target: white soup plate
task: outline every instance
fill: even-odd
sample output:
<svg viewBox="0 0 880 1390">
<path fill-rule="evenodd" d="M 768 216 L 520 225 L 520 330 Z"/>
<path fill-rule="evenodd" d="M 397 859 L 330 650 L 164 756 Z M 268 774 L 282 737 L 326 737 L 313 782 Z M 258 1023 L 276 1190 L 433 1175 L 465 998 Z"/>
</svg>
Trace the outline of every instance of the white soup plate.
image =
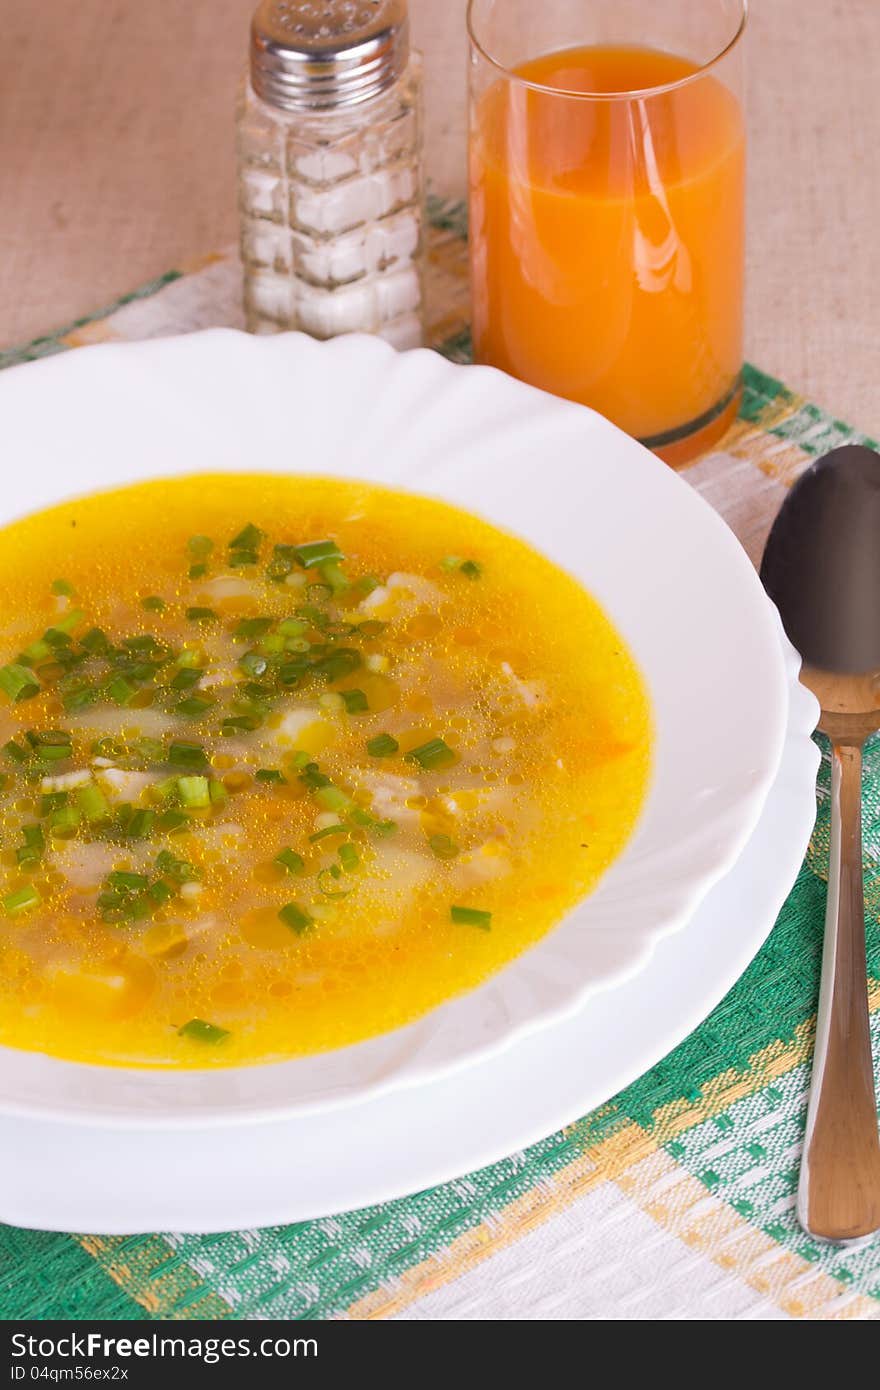
<svg viewBox="0 0 880 1390">
<path fill-rule="evenodd" d="M 7 371 L 0 376 L 0 417 L 7 468 L 0 503 L 0 524 L 68 497 L 143 479 L 206 472 L 323 473 L 404 488 L 455 503 L 524 538 L 584 583 L 604 606 L 634 653 L 649 686 L 655 722 L 654 766 L 649 794 L 634 836 L 594 892 L 534 947 L 475 990 L 449 1001 L 405 1028 L 336 1052 L 250 1068 L 177 1072 L 92 1067 L 0 1048 L 0 1112 L 145 1127 L 221 1123 L 294 1114 L 419 1085 L 488 1055 L 579 1010 L 589 997 L 644 968 L 659 941 L 684 927 L 711 886 L 733 866 L 753 830 L 780 763 L 787 710 L 786 672 L 773 611 L 744 552 L 721 518 L 666 466 L 603 418 L 485 368 L 454 366 L 428 350 L 398 355 L 378 339 L 353 336 L 322 345 L 298 334 L 258 339 L 225 329 L 172 339 L 87 348 Z M 672 987 L 663 1004 L 673 1016 L 678 1004 Z"/>
</svg>

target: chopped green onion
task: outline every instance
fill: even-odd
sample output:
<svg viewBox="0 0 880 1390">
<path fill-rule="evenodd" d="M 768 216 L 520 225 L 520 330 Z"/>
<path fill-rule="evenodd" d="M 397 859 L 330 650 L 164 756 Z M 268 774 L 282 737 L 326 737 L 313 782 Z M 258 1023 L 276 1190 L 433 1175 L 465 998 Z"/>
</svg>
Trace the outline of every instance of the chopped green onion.
<svg viewBox="0 0 880 1390">
<path fill-rule="evenodd" d="M 176 712 L 188 718 L 199 718 L 209 710 L 213 708 L 214 702 L 209 697 L 196 695 L 181 701 L 175 707 Z"/>
<path fill-rule="evenodd" d="M 450 907 L 450 916 L 453 923 L 475 926 L 484 930 L 490 930 L 492 913 L 487 911 L 456 905 Z"/>
<path fill-rule="evenodd" d="M 19 664 L 11 663 L 0 668 L 0 688 L 15 702 L 31 698 L 40 692 L 41 686 L 31 670 Z"/>
<path fill-rule="evenodd" d="M 284 545 L 275 545 L 273 557 L 268 566 L 266 573 L 268 578 L 275 582 L 281 582 L 291 573 L 294 567 L 295 559 L 292 546 Z"/>
<path fill-rule="evenodd" d="M 315 582 L 308 585 L 306 591 L 307 596 L 311 598 L 316 602 L 320 602 L 328 600 L 333 597 L 333 590 L 330 586 L 321 582 Z M 324 620 L 321 625 L 325 631 L 329 620 L 324 614 Z"/>
<path fill-rule="evenodd" d="M 304 568 L 308 569 L 325 563 L 329 561 L 341 561 L 345 558 L 334 541 L 328 539 L 304 544 L 293 547 L 293 553 L 298 563 Z"/>
<path fill-rule="evenodd" d="M 355 714 L 369 711 L 369 704 L 366 696 L 364 692 L 358 689 L 351 689 L 353 690 L 342 691 L 341 694 L 346 710 L 350 714 Z"/>
<path fill-rule="evenodd" d="M 6 913 L 11 916 L 15 916 L 36 906 L 41 902 L 40 895 L 32 885 L 27 885 L 5 896 L 2 901 Z"/>
<path fill-rule="evenodd" d="M 116 705 L 123 706 L 128 705 L 137 693 L 137 687 L 133 685 L 122 676 L 117 674 L 106 688 L 106 694 Z"/>
<path fill-rule="evenodd" d="M 364 636 L 370 638 L 378 636 L 385 631 L 388 624 L 377 620 L 367 620 L 359 625 L 357 630 Z"/>
<path fill-rule="evenodd" d="M 288 847 L 284 849 L 275 857 L 274 862 L 285 869 L 288 873 L 295 874 L 302 874 L 305 868 L 305 863 L 301 856 Z"/>
<path fill-rule="evenodd" d="M 361 653 L 352 648 L 338 648 L 312 664 L 310 669 L 313 674 L 330 682 L 338 680 L 359 668 L 362 663 Z"/>
<path fill-rule="evenodd" d="M 439 833 L 429 836 L 429 846 L 436 857 L 442 860 L 452 860 L 459 854 L 459 846 L 446 834 Z"/>
<path fill-rule="evenodd" d="M 169 850 L 162 850 L 157 857 L 155 863 L 156 870 L 161 874 L 170 877 L 181 884 L 198 880 L 199 875 L 194 865 L 187 861 L 176 857 Z"/>
<path fill-rule="evenodd" d="M 340 823 L 334 825 L 328 826 L 310 835 L 309 838 L 310 842 L 315 843 L 327 838 L 338 834 L 347 835 L 348 831 L 347 827 Z"/>
<path fill-rule="evenodd" d="M 106 758 L 113 760 L 124 756 L 127 750 L 125 745 L 122 741 L 109 737 L 105 737 L 94 742 L 91 746 L 91 752 L 94 756 Z"/>
<path fill-rule="evenodd" d="M 212 805 L 223 805 L 228 799 L 228 792 L 223 782 L 212 778 L 209 784 L 209 792 L 210 800 Z"/>
<path fill-rule="evenodd" d="M 354 805 L 353 799 L 337 787 L 331 784 L 318 788 L 314 790 L 315 801 L 327 811 L 337 812 L 351 809 Z"/>
<path fill-rule="evenodd" d="M 109 816 L 110 808 L 106 798 L 101 790 L 93 781 L 75 789 L 76 802 L 88 822 L 94 823 L 103 820 Z"/>
<path fill-rule="evenodd" d="M 221 729 L 222 734 L 227 737 L 232 736 L 241 731 L 252 732 L 259 728 L 262 722 L 259 717 L 251 715 L 225 717 Z"/>
<path fill-rule="evenodd" d="M 145 875 L 127 871 L 114 871 L 109 874 L 106 881 L 109 888 L 126 893 L 142 892 L 149 886 L 149 880 Z"/>
<path fill-rule="evenodd" d="M 436 738 L 410 751 L 407 755 L 408 760 L 417 762 L 425 770 L 435 770 L 449 765 L 455 759 L 455 752 L 440 738 Z"/>
<path fill-rule="evenodd" d="M 212 553 L 214 546 L 214 542 L 210 537 L 203 535 L 193 535 L 187 541 L 187 550 L 192 557 L 198 559 L 203 559 Z"/>
<path fill-rule="evenodd" d="M 106 656 L 110 650 L 110 644 L 102 629 L 93 628 L 79 640 L 81 647 L 92 656 L 101 657 Z"/>
<path fill-rule="evenodd" d="M 208 572 L 208 566 L 203 561 L 190 565 L 188 572 L 188 579 L 195 580 L 204 577 Z"/>
<path fill-rule="evenodd" d="M 137 809 L 128 817 L 124 827 L 126 835 L 131 838 L 143 839 L 148 837 L 151 833 L 156 816 L 155 811 L 147 809 Z"/>
<path fill-rule="evenodd" d="M 150 595 L 145 597 L 141 601 L 141 606 L 147 611 L 163 612 L 167 606 L 165 601 L 162 597 L 155 595 Z"/>
<path fill-rule="evenodd" d="M 158 763 L 164 761 L 164 745 L 158 740 L 148 737 L 138 737 L 131 747 L 138 757 L 149 763 Z"/>
<path fill-rule="evenodd" d="M 259 713 L 264 713 L 266 707 L 274 698 L 272 690 L 268 686 L 255 681 L 245 681 L 238 685 L 236 693 L 236 706 L 248 712 Z M 258 707 L 255 709 L 247 707 Z"/>
<path fill-rule="evenodd" d="M 178 798 L 178 779 L 172 776 L 152 785 L 151 790 L 152 794 L 165 802 L 169 802 Z"/>
<path fill-rule="evenodd" d="M 156 822 L 157 828 L 161 831 L 167 833 L 174 833 L 189 825 L 189 817 L 178 809 L 171 808 L 161 813 Z"/>
<path fill-rule="evenodd" d="M 331 782 L 329 778 L 320 771 L 317 763 L 311 762 L 307 762 L 304 766 L 299 778 L 309 789 L 314 790 L 331 786 Z"/>
<path fill-rule="evenodd" d="M 456 570 L 473 580 L 479 579 L 482 574 L 482 568 L 479 563 L 471 559 L 466 559 L 453 555 L 447 555 L 441 562 L 441 567 L 448 571 Z"/>
<path fill-rule="evenodd" d="M 52 835 L 63 838 L 74 834 L 82 818 L 82 812 L 73 806 L 63 806 L 52 813 L 50 821 L 50 830 Z"/>
<path fill-rule="evenodd" d="M 21 663 L 30 665 L 34 663 L 44 661 L 51 657 L 52 653 L 51 645 L 44 639 L 39 639 L 24 648 L 20 656 Z"/>
<path fill-rule="evenodd" d="M 169 746 L 167 754 L 167 762 L 172 766 L 186 768 L 192 770 L 200 770 L 208 766 L 209 760 L 202 745 L 183 741 L 174 741 Z"/>
<path fill-rule="evenodd" d="M 244 654 L 239 661 L 239 668 L 248 676 L 254 678 L 264 675 L 268 668 L 268 662 L 265 656 L 254 649 Z"/>
<path fill-rule="evenodd" d="M 387 733 L 383 733 L 368 740 L 366 744 L 367 752 L 373 757 L 384 757 L 391 756 L 399 750 L 399 742 Z"/>
<path fill-rule="evenodd" d="M 269 633 L 260 640 L 259 650 L 269 655 L 280 655 L 285 649 L 287 645 L 287 640 L 280 633 Z"/>
<path fill-rule="evenodd" d="M 232 736 L 239 732 L 253 732 L 261 726 L 263 720 L 255 715 L 226 716 L 220 729 L 224 736 Z"/>
<path fill-rule="evenodd" d="M 109 922 L 122 920 L 125 914 L 124 909 L 125 905 L 128 900 L 126 896 L 119 893 L 109 892 L 102 892 L 97 896 L 96 905 L 99 910 L 104 921 Z"/>
<path fill-rule="evenodd" d="M 273 619 L 264 617 L 242 618 L 233 631 L 233 636 L 249 640 L 261 637 L 272 627 Z"/>
<path fill-rule="evenodd" d="M 96 903 L 103 921 L 110 923 L 122 921 L 131 922 L 141 920 L 151 914 L 155 901 L 147 889 L 136 893 L 129 893 L 122 891 L 110 891 L 99 893 Z"/>
<path fill-rule="evenodd" d="M 16 850 L 17 863 L 22 866 L 36 864 L 42 856 L 45 846 L 45 840 L 42 828 L 39 824 L 22 826 L 22 833 L 24 840 L 24 845 Z"/>
<path fill-rule="evenodd" d="M 44 817 L 66 805 L 68 802 L 68 793 L 65 791 L 58 791 L 43 794 L 40 799 L 40 816 Z"/>
<path fill-rule="evenodd" d="M 279 668 L 279 675 L 280 679 L 284 685 L 291 686 L 297 684 L 304 676 L 308 667 L 306 662 L 301 660 L 286 662 Z"/>
<path fill-rule="evenodd" d="M 343 868 L 348 874 L 354 871 L 360 866 L 360 859 L 355 845 L 350 842 L 345 842 L 339 846 L 338 851 L 339 858 Z"/>
<path fill-rule="evenodd" d="M 162 880 L 157 880 L 151 884 L 147 891 L 152 899 L 160 906 L 167 902 L 174 896 L 173 889 L 166 883 Z"/>
<path fill-rule="evenodd" d="M 229 1030 L 199 1018 L 193 1018 L 178 1029 L 178 1036 L 189 1038 L 201 1043 L 214 1045 L 221 1042 L 230 1035 Z"/>
<path fill-rule="evenodd" d="M 203 660 L 202 654 L 198 648 L 189 647 L 182 650 L 178 653 L 176 660 L 177 667 L 183 669 L 200 668 Z"/>
<path fill-rule="evenodd" d="M 278 626 L 278 633 L 283 636 L 288 637 L 300 637 L 307 629 L 307 624 L 302 620 L 295 618 L 289 618 L 281 621 Z"/>
<path fill-rule="evenodd" d="M 264 532 L 249 522 L 229 543 L 229 549 L 234 550 L 252 550 L 257 548 L 265 537 Z"/>
<path fill-rule="evenodd" d="M 312 918 L 295 903 L 291 902 L 282 907 L 278 913 L 279 919 L 294 932 L 301 935 L 307 931 L 312 923 Z"/>
<path fill-rule="evenodd" d="M 51 591 L 53 594 L 70 597 L 75 593 L 72 585 L 66 580 L 62 578 L 58 578 L 53 581 L 51 585 Z"/>
<path fill-rule="evenodd" d="M 151 660 L 166 659 L 171 653 L 164 643 L 159 642 L 152 634 L 144 634 L 123 639 L 122 646 L 129 652 L 141 654 Z"/>
<path fill-rule="evenodd" d="M 191 809 L 198 808 L 207 808 L 210 804 L 210 794 L 208 777 L 202 776 L 187 776 L 179 778 L 177 783 L 181 802 L 183 806 Z"/>
<path fill-rule="evenodd" d="M 260 768 L 256 771 L 255 776 L 257 780 L 267 783 L 280 784 L 286 784 L 286 779 L 281 771 L 277 769 Z"/>
<path fill-rule="evenodd" d="M 338 595 L 350 588 L 350 583 L 336 560 L 325 560 L 318 567 L 321 577 L 329 588 L 332 595 Z"/>
<path fill-rule="evenodd" d="M 31 744 L 37 757 L 44 761 L 57 761 L 70 757 L 72 753 L 72 744 L 71 735 L 65 731 L 55 730 L 46 731 L 28 731 L 25 736 Z"/>
<path fill-rule="evenodd" d="M 228 551 L 228 564 L 233 568 L 254 565 L 258 563 L 259 555 L 257 550 L 238 549 Z"/>
<path fill-rule="evenodd" d="M 375 575 L 367 575 L 361 577 L 355 582 L 354 587 L 361 594 L 367 596 L 377 588 L 380 587 L 380 581 Z"/>
<path fill-rule="evenodd" d="M 200 681 L 203 672 L 200 668 L 188 667 L 179 670 L 169 683 L 171 689 L 178 690 L 189 690 L 195 687 Z"/>
<path fill-rule="evenodd" d="M 299 606 L 295 611 L 297 616 L 305 620 L 312 626 L 320 630 L 323 629 L 328 621 L 327 615 L 320 609 L 310 604 Z"/>
<path fill-rule="evenodd" d="M 208 607 L 193 606 L 189 607 L 185 610 L 185 615 L 188 620 L 194 622 L 212 622 L 218 620 L 218 614 L 212 609 Z"/>
<path fill-rule="evenodd" d="M 317 876 L 317 885 L 321 893 L 328 898 L 337 899 L 348 896 L 351 889 L 340 889 L 335 886 L 341 877 L 341 870 L 336 864 L 321 870 Z"/>
<path fill-rule="evenodd" d="M 94 702 L 98 693 L 95 688 L 84 683 L 64 694 L 62 701 L 65 711 L 76 713 Z"/>
<path fill-rule="evenodd" d="M 28 755 L 26 751 L 18 744 L 12 740 L 10 740 L 2 746 L 2 752 L 12 761 L 21 764 L 27 761 Z"/>
</svg>

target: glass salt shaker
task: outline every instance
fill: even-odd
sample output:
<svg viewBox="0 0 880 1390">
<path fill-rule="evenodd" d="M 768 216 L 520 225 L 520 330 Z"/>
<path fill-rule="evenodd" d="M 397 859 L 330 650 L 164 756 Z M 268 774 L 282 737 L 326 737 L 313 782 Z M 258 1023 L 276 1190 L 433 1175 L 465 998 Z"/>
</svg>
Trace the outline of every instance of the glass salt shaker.
<svg viewBox="0 0 880 1390">
<path fill-rule="evenodd" d="M 246 323 L 249 331 L 268 334 L 297 328 L 321 340 L 352 331 L 374 332 L 401 349 L 422 344 L 424 325 L 421 56 L 410 48 L 406 0 L 262 0 L 252 21 L 249 72 L 243 85 L 237 118 L 239 197 Z"/>
</svg>

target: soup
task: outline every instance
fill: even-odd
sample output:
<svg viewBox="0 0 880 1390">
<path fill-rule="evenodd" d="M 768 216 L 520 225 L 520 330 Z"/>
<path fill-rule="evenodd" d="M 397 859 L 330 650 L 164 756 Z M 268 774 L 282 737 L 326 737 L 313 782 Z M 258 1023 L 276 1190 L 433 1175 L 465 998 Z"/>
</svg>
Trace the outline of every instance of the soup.
<svg viewBox="0 0 880 1390">
<path fill-rule="evenodd" d="M 58 506 L 0 531 L 2 913 L 0 917 L 0 1043 L 103 1064 L 198 1067 L 278 1060 L 348 1044 L 406 1023 L 451 996 L 470 989 L 538 939 L 593 886 L 624 844 L 638 815 L 649 772 L 651 714 L 639 671 L 607 617 L 580 585 L 522 542 L 446 504 L 373 486 L 330 479 L 205 475 L 143 484 Z"/>
</svg>

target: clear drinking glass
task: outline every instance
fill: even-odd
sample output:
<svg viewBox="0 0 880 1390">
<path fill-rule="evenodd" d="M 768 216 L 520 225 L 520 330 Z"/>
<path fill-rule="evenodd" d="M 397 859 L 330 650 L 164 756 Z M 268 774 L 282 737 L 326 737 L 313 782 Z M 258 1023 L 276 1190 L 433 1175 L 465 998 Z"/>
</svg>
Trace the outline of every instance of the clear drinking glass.
<svg viewBox="0 0 880 1390">
<path fill-rule="evenodd" d="M 745 139 L 742 52 L 747 0 L 540 0 L 470 0 L 470 210 L 474 356 L 544 389 L 594 407 L 668 460 L 683 463 L 719 438 L 736 414 L 741 386 L 743 320 Z"/>
</svg>

